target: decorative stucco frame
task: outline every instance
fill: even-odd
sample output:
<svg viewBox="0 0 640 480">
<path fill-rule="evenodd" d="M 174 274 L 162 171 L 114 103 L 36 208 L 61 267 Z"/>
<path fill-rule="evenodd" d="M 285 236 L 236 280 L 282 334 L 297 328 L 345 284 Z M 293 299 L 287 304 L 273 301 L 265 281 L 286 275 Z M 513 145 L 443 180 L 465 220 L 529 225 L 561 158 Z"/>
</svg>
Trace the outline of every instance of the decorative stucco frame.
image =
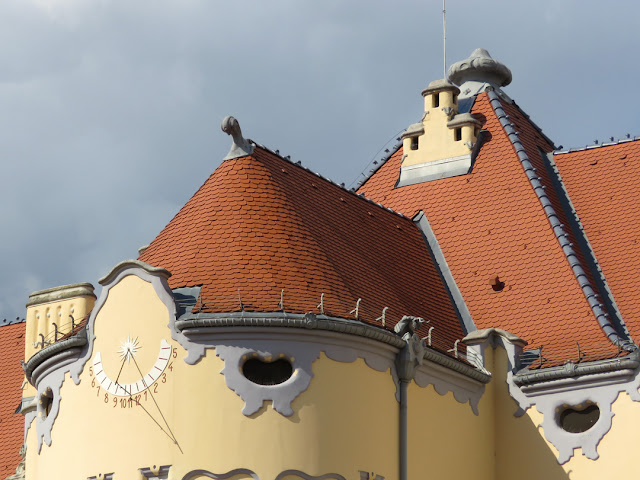
<svg viewBox="0 0 640 480">
<path fill-rule="evenodd" d="M 352 363 L 361 357 L 369 367 L 380 372 L 389 371 L 396 386 L 397 380 L 394 362 L 397 349 L 392 345 L 361 336 L 341 335 L 335 332 L 309 329 L 285 328 L 277 328 L 266 326 L 254 326 L 250 328 L 239 326 L 231 326 L 222 328 L 208 327 L 183 329 L 183 333 L 190 341 L 188 347 L 198 352 L 194 355 L 190 350 L 187 356 L 187 363 L 197 363 L 204 353 L 204 349 L 215 349 L 216 353 L 226 364 L 220 373 L 224 375 L 226 385 L 244 400 L 243 414 L 249 416 L 259 411 L 265 401 L 271 401 L 274 410 L 286 417 L 293 415 L 292 402 L 307 389 L 313 376 L 312 365 L 323 353 L 332 360 L 347 363 Z M 251 382 L 242 374 L 242 364 L 250 355 L 265 360 L 285 358 L 292 362 L 293 374 L 287 381 L 277 385 L 264 386 Z M 308 324 L 316 319 L 306 316 Z M 267 316 L 257 315 L 262 320 L 268 320 Z"/>
<path fill-rule="evenodd" d="M 50 446 L 52 442 L 51 432 L 59 411 L 61 398 L 60 391 L 67 372 L 76 385 L 80 383 L 80 375 L 93 352 L 95 320 L 101 309 L 107 301 L 110 289 L 127 276 L 132 275 L 152 284 L 158 296 L 168 309 L 169 326 L 173 338 L 181 336 L 175 327 L 176 308 L 173 296 L 167 282 L 171 274 L 165 269 L 157 268 L 136 260 L 127 260 L 116 265 L 106 276 L 98 281 L 103 287 L 84 329 L 74 336 L 56 343 L 38 352 L 44 360 L 33 368 L 30 380 L 38 392 L 36 399 L 38 398 L 37 415 L 25 416 L 25 431 L 29 428 L 31 423 L 35 417 L 38 442 L 38 452 L 40 452 L 43 442 Z M 43 404 L 39 401 L 44 395 L 52 395 L 52 402 L 49 414 L 44 416 Z"/>
<path fill-rule="evenodd" d="M 252 470 L 245 468 L 238 468 L 225 473 L 219 474 L 214 473 L 207 470 L 193 470 L 187 473 L 181 480 L 191 480 L 197 477 L 205 477 L 217 480 L 225 480 L 239 475 L 243 475 L 250 477 L 254 480 L 260 480 L 260 477 Z M 283 471 L 276 476 L 274 480 L 281 480 L 289 476 L 296 476 L 304 480 L 346 480 L 344 476 L 334 473 L 330 473 L 316 476 L 308 474 L 299 470 L 293 469 Z M 384 480 L 384 477 L 376 477 L 382 480 Z"/>
<path fill-rule="evenodd" d="M 322 352 L 332 360 L 349 364 L 361 357 L 370 368 L 380 372 L 389 371 L 396 388 L 396 399 L 400 401 L 399 379 L 395 362 L 398 354 L 407 343 L 396 334 L 358 322 L 309 313 L 304 315 L 280 312 L 264 313 L 238 312 L 226 314 L 199 314 L 182 316 L 176 323 L 176 328 L 184 340 L 181 344 L 188 352 L 185 361 L 193 365 L 204 357 L 207 349 L 215 349 L 217 355 L 226 362 L 222 372 L 228 387 L 241 397 L 245 403 L 243 414 L 250 415 L 258 411 L 266 400 L 272 401 L 273 408 L 284 416 L 292 416 L 291 402 L 307 389 L 313 376 L 312 365 Z M 452 391 L 457 401 L 461 403 L 469 402 L 474 413 L 478 414 L 478 403 L 490 378 L 486 371 L 472 367 L 431 349 L 424 349 L 424 361 L 417 371 L 415 378 L 416 384 L 424 388 L 432 383 L 440 396 Z M 287 381 L 279 385 L 265 386 L 254 384 L 244 377 L 241 370 L 243 356 L 254 354 L 263 359 L 283 356 L 291 359 L 296 373 Z"/>
<path fill-rule="evenodd" d="M 506 350 L 509 364 L 506 381 L 510 395 L 518 404 L 519 408 L 513 414 L 518 418 L 534 405 L 543 416 L 542 425 L 545 437 L 558 451 L 558 463 L 563 464 L 570 460 L 577 448 L 581 448 L 583 455 L 592 460 L 598 459 L 597 446 L 607 432 L 611 429 L 613 416 L 612 406 L 621 392 L 626 392 L 633 401 L 640 401 L 640 382 L 638 353 L 634 353 L 625 358 L 592 362 L 579 365 L 568 363 L 561 367 L 546 369 L 538 373 L 524 372 L 518 373 L 518 361 L 526 344 L 523 340 L 500 329 L 488 329 L 471 333 L 464 339 L 469 349 L 484 359 L 486 348 L 495 348 L 499 346 Z M 591 428 L 581 433 L 571 433 L 564 430 L 558 425 L 558 415 L 564 408 L 584 405 L 588 403 L 597 405 L 600 412 L 599 418 Z"/>
</svg>

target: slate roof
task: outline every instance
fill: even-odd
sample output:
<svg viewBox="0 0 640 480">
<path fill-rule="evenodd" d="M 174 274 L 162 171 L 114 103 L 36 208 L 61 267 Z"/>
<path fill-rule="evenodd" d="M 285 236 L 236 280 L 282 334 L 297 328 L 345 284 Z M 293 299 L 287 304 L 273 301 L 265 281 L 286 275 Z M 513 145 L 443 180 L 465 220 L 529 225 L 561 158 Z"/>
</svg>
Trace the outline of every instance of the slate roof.
<svg viewBox="0 0 640 480">
<path fill-rule="evenodd" d="M 20 361 L 24 359 L 25 343 L 24 335 L 25 331 L 25 322 L 6 325 L 0 327 L 0 350 L 1 354 L 0 361 L 0 478 L 3 479 L 16 473 L 16 468 L 21 459 L 19 452 L 23 442 L 24 430 L 24 416 L 14 413 L 20 404 L 22 396 L 22 383 L 24 379 L 24 374 Z"/>
<path fill-rule="evenodd" d="M 364 199 L 319 176 L 260 147 L 256 147 L 253 155 L 224 161 L 141 255 L 139 259 L 152 265 L 167 268 L 172 274 L 168 282 L 172 288 L 202 285 L 200 301 L 196 308 L 206 312 L 239 312 L 242 306 L 245 311 L 276 312 L 282 310 L 293 313 L 319 312 L 319 304 L 324 293 L 324 313 L 354 320 L 356 303 L 360 299 L 358 320 L 381 327 L 379 318 L 386 306 L 386 328 L 390 330 L 403 315 L 419 316 L 432 321 L 419 332 L 424 336 L 432 325 L 434 346 L 445 352 L 464 336 L 458 317 L 420 231 L 411 220 Z"/>
<path fill-rule="evenodd" d="M 422 210 L 429 221 L 463 297 L 478 328 L 498 327 L 520 336 L 529 342 L 529 348 L 543 347 L 544 366 L 549 366 L 569 360 L 590 360 L 617 356 L 620 352 L 605 335 L 583 293 L 518 156 L 498 118 L 486 92 L 476 98 L 471 113 L 481 120 L 489 134 L 481 149 L 470 174 L 396 188 L 402 155 L 402 147 L 358 189 L 360 193 L 410 217 Z M 562 223 L 566 217 L 540 152 L 550 152 L 553 148 L 541 133 L 515 104 L 501 100 L 500 104 L 506 112 L 555 209 Z M 585 254 L 576 247 L 580 261 L 587 262 Z M 567 235 L 573 239 L 573 232 L 567 230 Z"/>
<path fill-rule="evenodd" d="M 583 226 L 584 230 L 614 297 L 623 319 L 633 338 L 640 338 L 640 291 L 638 287 L 638 273 L 640 269 L 640 210 L 640 139 L 624 141 L 614 145 L 608 145 L 555 155 L 554 159 L 562 179 Z"/>
</svg>

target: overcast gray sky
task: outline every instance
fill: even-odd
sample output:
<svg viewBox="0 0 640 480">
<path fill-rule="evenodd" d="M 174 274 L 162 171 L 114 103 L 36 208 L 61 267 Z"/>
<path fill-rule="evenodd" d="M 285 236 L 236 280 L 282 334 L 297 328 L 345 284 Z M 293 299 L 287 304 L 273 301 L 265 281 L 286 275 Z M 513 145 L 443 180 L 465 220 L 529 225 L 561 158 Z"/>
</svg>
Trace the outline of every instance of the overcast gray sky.
<svg viewBox="0 0 640 480">
<path fill-rule="evenodd" d="M 94 284 L 119 261 L 137 256 L 137 247 L 149 243 L 212 172 L 230 148 L 230 138 L 220 131 L 220 121 L 228 113 L 237 117 L 245 135 L 338 182 L 353 183 L 368 169 L 377 152 L 402 129 L 421 118 L 421 90 L 432 80 L 443 77 L 441 0 L 399 1 L 209 0 L 2 0 L 0 4 L 0 319 L 23 317 L 29 292 L 54 286 L 87 281 Z M 505 90 L 557 144 L 575 148 L 613 137 L 640 135 L 638 50 L 640 25 L 640 1 L 540 0 L 533 2 L 506 0 L 447 1 L 447 56 L 450 64 L 467 57 L 476 47 L 483 47 L 512 70 L 514 81 Z"/>
</svg>

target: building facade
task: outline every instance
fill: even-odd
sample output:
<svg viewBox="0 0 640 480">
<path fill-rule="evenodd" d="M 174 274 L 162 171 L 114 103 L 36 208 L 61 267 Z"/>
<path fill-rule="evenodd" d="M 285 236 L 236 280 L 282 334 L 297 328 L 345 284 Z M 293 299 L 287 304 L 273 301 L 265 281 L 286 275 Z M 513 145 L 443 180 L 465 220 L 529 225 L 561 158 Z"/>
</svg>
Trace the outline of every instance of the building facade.
<svg viewBox="0 0 640 480">
<path fill-rule="evenodd" d="M 640 418 L 637 288 L 638 195 L 633 187 L 639 174 L 640 141 L 631 138 L 592 148 L 561 152 L 503 90 L 512 80 L 509 69 L 480 48 L 423 91 L 424 115 L 403 133 L 400 146 L 352 192 L 244 138 L 237 120 L 227 116 L 221 128 L 232 137 L 232 146 L 224 161 L 138 258 L 118 263 L 100 282 L 99 296 L 88 282 L 32 293 L 27 304 L 21 412 L 24 419 L 23 461 L 12 478 L 157 479 L 399 480 L 456 476 L 483 479 L 597 479 L 628 475 L 634 468 L 633 437 Z"/>
</svg>

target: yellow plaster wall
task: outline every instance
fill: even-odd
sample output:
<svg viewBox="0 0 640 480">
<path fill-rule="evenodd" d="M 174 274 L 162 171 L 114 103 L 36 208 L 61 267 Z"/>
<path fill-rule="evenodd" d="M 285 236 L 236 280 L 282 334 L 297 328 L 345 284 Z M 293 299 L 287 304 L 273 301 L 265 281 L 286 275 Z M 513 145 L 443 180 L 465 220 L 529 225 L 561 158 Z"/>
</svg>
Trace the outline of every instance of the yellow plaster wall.
<svg viewBox="0 0 640 480">
<path fill-rule="evenodd" d="M 554 480 L 567 478 L 563 469 L 557 462 L 557 458 L 542 436 L 542 429 L 537 426 L 543 420 L 535 408 L 529 410 L 521 417 L 513 416 L 519 407 L 509 394 L 506 379 L 508 364 L 506 351 L 501 347 L 496 349 L 486 348 L 493 377 L 489 387 L 494 390 L 495 433 L 496 480 L 510 480 L 516 477 L 520 479 L 539 479 Z"/>
<path fill-rule="evenodd" d="M 506 383 L 507 359 L 506 353 L 501 347 L 490 353 L 494 354 L 492 388 L 495 389 L 495 412 L 496 420 L 495 429 L 497 470 L 495 479 L 502 480 L 517 478 L 524 480 L 546 479 L 551 480 L 599 480 L 613 478 L 629 478 L 629 473 L 637 470 L 636 442 L 637 428 L 640 423 L 640 403 L 632 401 L 626 393 L 621 393 L 613 406 L 614 415 L 611 429 L 598 444 L 599 459 L 595 461 L 587 459 L 578 448 L 573 457 L 563 465 L 557 463 L 557 449 L 545 439 L 541 425 L 543 418 L 534 405 L 520 418 L 512 416 L 517 408 L 516 402 L 509 396 Z"/>
<path fill-rule="evenodd" d="M 60 410 L 52 431 L 52 443 L 37 454 L 36 423 L 29 428 L 26 479 L 59 478 L 81 478 L 115 471 L 117 479 L 140 479 L 139 468 L 173 464 L 170 479 L 180 479 L 191 470 L 202 469 L 221 474 L 240 467 L 255 471 L 261 479 L 274 478 L 284 470 L 296 469 L 311 475 L 338 473 L 349 479 L 359 479 L 358 470 L 369 471 L 390 480 L 398 478 L 398 406 L 391 374 L 370 369 L 361 358 L 352 363 L 335 362 L 322 355 L 313 365 L 314 376 L 309 387 L 293 403 L 294 415 L 288 418 L 276 413 L 269 403 L 249 418 L 242 415 L 243 400 L 227 387 L 220 372 L 224 365 L 211 349 L 197 365 L 188 365 L 182 360 L 186 353 L 168 334 L 168 311 L 149 283 L 130 275 L 112 289 L 96 320 L 94 353 L 102 352 L 104 368 L 114 377 L 123 366 L 120 383 L 136 380 L 129 364 L 120 362 L 116 351 L 127 336 L 138 336 L 141 348 L 136 357 L 142 372 L 153 366 L 161 339 L 167 340 L 173 349 L 170 366 L 151 388 L 157 393 L 139 400 L 141 407 L 123 397 L 108 396 L 96 383 L 95 373 L 88 362 L 77 386 L 67 377 L 62 385 Z M 512 416 L 518 406 L 509 395 L 506 382 L 507 358 L 503 348 L 486 350 L 487 365 L 493 376 L 479 404 L 480 415 L 476 417 L 468 404 L 458 403 L 450 392 L 442 397 L 430 386 L 424 389 L 412 383 L 408 390 L 409 412 L 409 478 L 458 476 L 462 478 L 495 479 L 595 479 L 623 477 L 634 470 L 636 429 L 640 415 L 640 405 L 623 393 L 614 405 L 613 428 L 599 444 L 600 459 L 594 463 L 579 452 L 562 467 L 557 463 L 555 450 L 545 439 L 539 426 L 543 418 L 534 407 L 519 418 Z M 150 414 L 167 432 L 170 428 L 180 447 L 150 418 Z"/>
<path fill-rule="evenodd" d="M 295 414 L 287 419 L 267 405 L 249 418 L 240 413 L 245 403 L 226 384 L 220 372 L 224 364 L 211 349 L 197 365 L 188 365 L 182 360 L 187 353 L 169 336 L 167 309 L 156 296 L 151 285 L 130 275 L 110 290 L 108 300 L 96 318 L 94 353 L 101 350 L 104 365 L 110 376 L 115 376 L 120 366 L 115 355 L 109 356 L 129 334 L 139 335 L 142 347 L 137 358 L 143 371 L 155 358 L 156 350 L 150 347 L 164 337 L 177 351 L 165 379 L 158 381 L 155 398 L 181 448 L 182 452 L 140 406 L 125 403 L 99 389 L 88 363 L 77 386 L 67 377 L 62 386 L 60 410 L 52 431 L 52 446 L 43 446 L 41 455 L 35 455 L 36 448 L 33 432 L 29 434 L 29 463 L 26 476 L 30 480 L 49 478 L 86 478 L 93 475 L 115 472 L 118 480 L 140 478 L 138 468 L 172 464 L 171 478 L 180 479 L 190 470 L 203 469 L 220 474 L 236 468 L 250 468 L 264 479 L 273 478 L 283 470 L 298 469 L 312 475 L 339 473 L 347 478 L 359 478 L 358 470 L 362 469 L 378 473 L 388 479 L 397 478 L 398 405 L 395 399 L 395 386 L 389 373 L 372 370 L 360 359 L 352 363 L 339 363 L 322 356 L 313 365 L 314 376 L 308 389 L 293 402 Z M 165 427 L 151 396 L 146 400 L 140 399 L 141 404 Z M 121 381 L 134 381 L 132 377 L 121 377 Z"/>
<path fill-rule="evenodd" d="M 450 392 L 443 396 L 437 393 L 431 385 L 424 389 L 413 383 L 408 388 L 408 436 L 409 440 L 408 463 L 408 479 L 433 478 L 473 478 L 479 480 L 493 480 L 494 476 L 493 431 L 492 427 L 493 409 L 491 392 L 486 392 L 480 402 L 479 409 L 480 415 L 476 416 L 468 403 L 459 403 Z"/>
</svg>

